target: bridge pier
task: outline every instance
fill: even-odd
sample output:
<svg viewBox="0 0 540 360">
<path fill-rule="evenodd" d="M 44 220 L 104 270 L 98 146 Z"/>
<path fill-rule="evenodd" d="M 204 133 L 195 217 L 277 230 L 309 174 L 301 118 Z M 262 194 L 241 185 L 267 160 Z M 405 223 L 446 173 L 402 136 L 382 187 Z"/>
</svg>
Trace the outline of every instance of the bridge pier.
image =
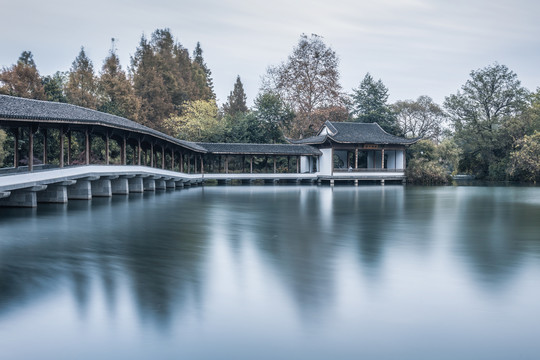
<svg viewBox="0 0 540 360">
<path fill-rule="evenodd" d="M 155 190 L 166 190 L 166 181 L 164 179 L 160 178 L 156 179 L 155 180 Z"/>
<path fill-rule="evenodd" d="M 95 176 L 93 177 L 89 177 L 78 179 L 76 183 L 72 185 L 68 186 L 67 190 L 68 192 L 68 200 L 92 200 L 92 190 L 91 181 L 99 180 L 99 177 Z"/>
<path fill-rule="evenodd" d="M 129 193 L 143 193 L 144 191 L 143 178 L 139 176 L 135 176 L 135 177 L 127 179 L 128 181 L 128 187 Z"/>
<path fill-rule="evenodd" d="M 156 190 L 156 186 L 155 181 L 153 177 L 143 178 L 143 185 L 144 191 L 154 191 Z"/>
<path fill-rule="evenodd" d="M 111 190 L 113 195 L 128 195 L 130 191 L 129 182 L 129 181 L 128 177 L 123 176 L 118 178 L 111 181 Z"/>
<path fill-rule="evenodd" d="M 176 182 L 178 182 L 173 179 L 171 179 L 166 181 L 166 188 L 169 189 L 176 189 Z"/>
<path fill-rule="evenodd" d="M 37 193 L 37 203 L 67 203 L 68 199 L 68 194 L 67 187 L 75 184 L 77 180 L 68 180 L 70 181 L 65 181 L 58 183 L 53 184 L 49 184 L 45 190 Z"/>
<path fill-rule="evenodd" d="M 114 180 L 118 179 L 118 176 L 109 176 L 105 177 L 102 177 L 97 180 L 91 182 L 92 196 L 99 197 L 112 197 L 112 188 L 111 181 Z"/>
<path fill-rule="evenodd" d="M 19 207 L 32 208 L 37 207 L 37 192 L 45 190 L 47 187 L 47 185 L 39 185 L 23 189 L 11 191 L 12 192 L 3 192 L 3 194 L 10 193 L 9 197 L 0 198 L 0 207 Z"/>
</svg>

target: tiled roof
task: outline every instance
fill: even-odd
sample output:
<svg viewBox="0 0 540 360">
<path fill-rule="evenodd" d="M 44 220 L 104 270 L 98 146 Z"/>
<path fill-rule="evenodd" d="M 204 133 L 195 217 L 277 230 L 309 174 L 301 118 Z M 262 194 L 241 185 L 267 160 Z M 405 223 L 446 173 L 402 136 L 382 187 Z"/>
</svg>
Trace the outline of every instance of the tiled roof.
<svg viewBox="0 0 540 360">
<path fill-rule="evenodd" d="M 357 143 L 380 144 L 392 144 L 409 145 L 418 141 L 420 139 L 408 139 L 392 135 L 387 133 L 376 123 L 364 123 L 342 122 L 331 122 L 327 121 L 324 126 L 325 126 L 331 131 L 325 135 L 320 135 L 300 140 L 292 141 L 293 143 L 300 144 L 322 144 L 328 139 L 338 143 Z"/>
<path fill-rule="evenodd" d="M 206 150 L 200 147 L 196 143 L 180 140 L 125 118 L 65 103 L 52 102 L 15 97 L 4 95 L 0 95 L 0 119 L 36 120 L 59 123 L 76 123 L 112 127 L 124 130 L 136 132 L 153 136 L 198 152 L 206 152 Z"/>
<path fill-rule="evenodd" d="M 196 144 L 206 149 L 209 153 L 218 154 L 236 154 L 259 155 L 290 155 L 295 156 L 308 155 L 317 156 L 322 154 L 319 150 L 311 146 L 307 145 L 283 144 L 256 144 L 234 143 L 198 143 Z"/>
</svg>

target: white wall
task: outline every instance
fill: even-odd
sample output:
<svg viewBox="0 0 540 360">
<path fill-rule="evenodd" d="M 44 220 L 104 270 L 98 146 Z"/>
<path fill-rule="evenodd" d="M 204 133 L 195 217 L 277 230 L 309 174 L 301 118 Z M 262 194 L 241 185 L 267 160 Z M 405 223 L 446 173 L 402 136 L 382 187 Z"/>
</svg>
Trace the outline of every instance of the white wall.
<svg viewBox="0 0 540 360">
<path fill-rule="evenodd" d="M 321 153 L 322 151 L 322 156 L 320 156 L 319 161 L 319 170 L 321 175 L 332 175 L 332 165 L 333 161 L 332 156 L 332 149 L 330 148 L 328 149 L 320 149 Z"/>
<path fill-rule="evenodd" d="M 397 150 L 396 153 L 396 159 L 397 169 L 404 169 L 404 151 L 402 150 Z"/>
</svg>

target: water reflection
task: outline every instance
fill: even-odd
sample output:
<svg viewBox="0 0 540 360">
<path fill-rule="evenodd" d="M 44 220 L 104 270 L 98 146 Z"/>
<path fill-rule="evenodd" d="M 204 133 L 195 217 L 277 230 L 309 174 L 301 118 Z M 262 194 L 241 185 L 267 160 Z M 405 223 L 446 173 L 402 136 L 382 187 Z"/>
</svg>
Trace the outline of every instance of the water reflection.
<svg viewBox="0 0 540 360">
<path fill-rule="evenodd" d="M 126 308 L 133 306 L 140 326 L 174 338 L 184 324 L 198 324 L 213 341 L 223 341 L 228 327 L 247 336 L 259 334 L 262 340 L 269 332 L 261 323 L 272 323 L 276 331 L 292 338 L 298 336 L 284 314 L 294 314 L 303 328 L 355 333 L 372 336 L 362 324 L 369 322 L 383 333 L 395 331 L 381 326 L 381 314 L 390 313 L 404 318 L 427 311 L 421 304 L 426 302 L 436 309 L 439 302 L 452 309 L 452 303 L 440 295 L 453 291 L 463 299 L 477 292 L 489 299 L 509 292 L 540 270 L 540 188 L 504 188 L 462 187 L 422 188 L 395 186 L 349 187 L 287 186 L 244 186 L 240 187 L 211 187 L 131 195 L 85 201 L 73 201 L 63 205 L 43 205 L 35 209 L 0 209 L 0 333 L 3 320 L 65 292 L 74 300 L 78 322 L 91 323 L 95 317 L 96 298 L 102 297 L 108 318 L 121 319 Z M 449 325 L 447 332 L 464 325 L 451 313 L 433 313 Z M 518 290 L 533 299 L 540 295 L 528 286 Z M 529 315 L 540 315 L 539 311 L 528 308 Z M 480 300 L 474 298 L 470 305 L 473 310 Z M 424 317 L 414 320 L 423 324 Z M 352 339 L 350 352 L 355 353 Z M 339 315 L 345 309 L 348 316 Z"/>
</svg>

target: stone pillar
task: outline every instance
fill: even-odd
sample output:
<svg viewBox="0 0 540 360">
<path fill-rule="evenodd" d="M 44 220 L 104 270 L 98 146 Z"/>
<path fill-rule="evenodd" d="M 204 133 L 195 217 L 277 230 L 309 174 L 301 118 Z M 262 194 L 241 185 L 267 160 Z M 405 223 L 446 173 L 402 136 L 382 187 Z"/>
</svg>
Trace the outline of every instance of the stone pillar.
<svg viewBox="0 0 540 360">
<path fill-rule="evenodd" d="M 155 185 L 155 181 L 153 177 L 143 178 L 143 187 L 144 191 L 155 191 L 156 187 Z"/>
<path fill-rule="evenodd" d="M 166 188 L 169 189 L 175 189 L 176 187 L 176 181 L 173 179 L 169 180 L 167 180 L 166 183 Z"/>
<path fill-rule="evenodd" d="M 111 180 L 109 177 L 105 177 L 91 182 L 91 186 L 92 196 L 95 197 L 111 197 L 112 195 L 112 191 Z"/>
<path fill-rule="evenodd" d="M 143 178 L 138 176 L 137 177 L 129 178 L 128 180 L 129 192 L 132 193 L 144 193 Z"/>
<path fill-rule="evenodd" d="M 91 180 L 96 180 L 100 177 L 86 177 L 88 178 L 78 179 L 76 183 L 72 185 L 67 187 L 68 195 L 68 200 L 92 200 L 92 193 Z"/>
<path fill-rule="evenodd" d="M 46 189 L 37 193 L 37 203 L 67 203 L 68 199 L 67 186 L 70 186 L 76 183 L 76 180 L 70 180 L 48 185 Z"/>
<path fill-rule="evenodd" d="M 111 190 L 113 195 L 128 195 L 130 191 L 129 183 L 128 178 L 123 176 L 116 179 L 111 180 Z"/>
<path fill-rule="evenodd" d="M 47 187 L 47 185 L 39 185 L 23 189 L 11 191 L 9 196 L 7 197 L 0 198 L 0 207 L 21 207 L 30 208 L 37 207 L 37 197 L 36 192 L 45 190 Z"/>
<path fill-rule="evenodd" d="M 166 181 L 164 179 L 160 178 L 161 179 L 155 179 L 155 189 L 158 190 L 165 190 L 166 188 Z"/>
</svg>

